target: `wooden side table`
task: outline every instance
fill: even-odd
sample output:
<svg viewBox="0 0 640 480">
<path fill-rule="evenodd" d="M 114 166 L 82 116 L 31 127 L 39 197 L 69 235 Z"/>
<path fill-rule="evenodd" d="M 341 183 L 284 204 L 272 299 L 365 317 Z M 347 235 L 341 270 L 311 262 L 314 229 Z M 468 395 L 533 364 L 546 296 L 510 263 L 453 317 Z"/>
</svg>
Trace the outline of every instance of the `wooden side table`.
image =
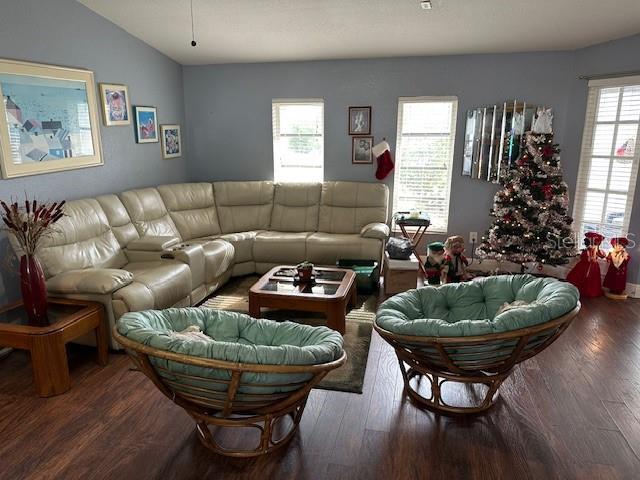
<svg viewBox="0 0 640 480">
<path fill-rule="evenodd" d="M 410 212 L 396 212 L 394 215 L 394 221 L 401 231 L 403 236 L 409 239 L 411 243 L 413 252 L 418 259 L 421 259 L 417 248 L 428 227 L 429 227 L 431 223 L 430 218 L 427 214 L 420 212 L 419 216 L 415 218 L 410 217 Z M 419 261 L 419 268 L 424 278 L 428 278 L 425 267 L 421 261 Z M 407 232 L 407 227 L 415 228 L 412 233 Z"/>
<path fill-rule="evenodd" d="M 70 380 L 66 350 L 66 343 L 95 330 L 98 358 L 98 363 L 103 366 L 108 362 L 108 330 L 105 323 L 103 307 L 100 303 L 60 298 L 49 298 L 47 313 L 50 325 L 42 326 L 30 325 L 21 301 L 16 303 L 0 308 L 0 345 L 30 351 L 35 384 L 39 396 L 46 397 L 57 395 L 66 392 L 70 387 Z"/>
</svg>

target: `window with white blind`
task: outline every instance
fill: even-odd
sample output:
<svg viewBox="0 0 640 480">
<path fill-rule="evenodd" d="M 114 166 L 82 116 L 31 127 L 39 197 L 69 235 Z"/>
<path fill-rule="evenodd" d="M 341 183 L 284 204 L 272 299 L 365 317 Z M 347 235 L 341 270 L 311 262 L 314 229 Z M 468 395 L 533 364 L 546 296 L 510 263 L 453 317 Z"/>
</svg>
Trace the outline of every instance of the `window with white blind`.
<svg viewBox="0 0 640 480">
<path fill-rule="evenodd" d="M 574 205 L 574 218 L 581 239 L 585 231 L 595 230 L 606 236 L 608 240 L 613 237 L 627 235 L 638 173 L 640 150 L 637 145 L 640 122 L 640 76 L 590 81 L 578 179 Z"/>
<path fill-rule="evenodd" d="M 274 180 L 278 182 L 322 182 L 324 171 L 324 105 L 322 100 L 314 99 L 292 100 L 273 100 L 272 106 L 273 146 L 274 168 Z"/>
<path fill-rule="evenodd" d="M 449 206 L 457 109 L 457 97 L 400 97 L 398 111 L 396 158 L 394 180 L 393 211 L 404 211 L 419 210 L 427 212 L 431 218 L 430 232 L 447 233 Z"/>
</svg>

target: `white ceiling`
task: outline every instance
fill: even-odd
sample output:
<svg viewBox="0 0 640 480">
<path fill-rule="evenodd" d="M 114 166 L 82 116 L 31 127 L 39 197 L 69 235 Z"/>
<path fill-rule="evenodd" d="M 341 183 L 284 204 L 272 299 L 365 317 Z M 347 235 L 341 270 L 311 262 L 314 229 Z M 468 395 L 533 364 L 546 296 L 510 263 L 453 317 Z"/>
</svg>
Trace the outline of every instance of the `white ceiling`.
<svg viewBox="0 0 640 480">
<path fill-rule="evenodd" d="M 77 0 L 83 4 L 180 63 L 188 65 L 195 64 L 230 63 L 431 55 L 511 52 L 574 49 L 634 34 L 640 33 L 640 0 L 433 0 L 434 8 L 430 11 L 420 9 L 419 0 L 193 0 L 197 47 L 191 47 L 191 26 L 189 0 Z"/>
</svg>

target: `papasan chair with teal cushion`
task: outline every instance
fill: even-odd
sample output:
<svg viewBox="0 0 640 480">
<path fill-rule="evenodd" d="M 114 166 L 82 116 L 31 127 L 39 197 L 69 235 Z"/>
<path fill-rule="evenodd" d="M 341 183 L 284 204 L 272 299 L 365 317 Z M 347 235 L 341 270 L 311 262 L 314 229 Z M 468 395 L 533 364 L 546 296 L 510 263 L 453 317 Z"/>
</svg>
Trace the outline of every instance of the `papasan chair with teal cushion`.
<svg viewBox="0 0 640 480">
<path fill-rule="evenodd" d="M 503 275 L 475 279 L 468 282 L 421 288 L 399 294 L 385 301 L 378 310 L 374 328 L 396 351 L 407 394 L 418 404 L 435 411 L 449 414 L 482 412 L 492 406 L 498 394 L 498 388 L 512 371 L 515 365 L 539 353 L 555 341 L 567 327 L 580 310 L 579 292 L 573 285 L 551 278 L 541 278 L 530 275 Z M 443 385 L 447 382 L 461 382 L 468 385 L 474 401 L 450 402 L 443 398 Z M 424 377 L 429 381 L 426 385 L 421 381 Z"/>
<path fill-rule="evenodd" d="M 269 320 L 257 320 L 244 314 L 200 308 L 173 308 L 160 311 L 131 312 L 122 316 L 114 329 L 114 337 L 125 349 L 142 372 L 149 377 L 160 391 L 182 408 L 195 420 L 199 439 L 208 448 L 223 455 L 245 457 L 267 453 L 285 444 L 296 432 L 310 391 L 330 371 L 342 365 L 346 361 L 341 334 L 324 327 L 313 327 L 290 322 L 279 323 Z M 217 427 L 237 427 L 236 432 L 247 428 L 260 433 L 255 448 L 226 448 L 216 438 L 218 431 Z"/>
</svg>

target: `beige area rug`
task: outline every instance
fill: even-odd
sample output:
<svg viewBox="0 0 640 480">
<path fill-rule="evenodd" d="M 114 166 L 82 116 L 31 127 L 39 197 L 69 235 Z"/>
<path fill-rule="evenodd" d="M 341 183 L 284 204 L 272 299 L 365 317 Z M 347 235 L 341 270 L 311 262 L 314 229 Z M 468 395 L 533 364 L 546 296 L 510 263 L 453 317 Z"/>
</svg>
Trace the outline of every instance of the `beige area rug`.
<svg viewBox="0 0 640 480">
<path fill-rule="evenodd" d="M 356 307 L 349 312 L 346 318 L 346 331 L 344 337 L 344 347 L 348 357 L 346 363 L 341 367 L 329 373 L 318 387 L 323 389 L 362 393 L 363 384 L 377 302 L 376 295 L 359 295 Z M 221 289 L 203 303 L 200 307 L 248 313 L 249 308 L 248 301 L 248 292 L 251 287 L 260 277 L 254 275 L 234 278 Z M 261 317 L 279 321 L 289 320 L 315 326 L 325 324 L 325 317 L 321 314 L 307 312 L 263 309 Z"/>
</svg>

